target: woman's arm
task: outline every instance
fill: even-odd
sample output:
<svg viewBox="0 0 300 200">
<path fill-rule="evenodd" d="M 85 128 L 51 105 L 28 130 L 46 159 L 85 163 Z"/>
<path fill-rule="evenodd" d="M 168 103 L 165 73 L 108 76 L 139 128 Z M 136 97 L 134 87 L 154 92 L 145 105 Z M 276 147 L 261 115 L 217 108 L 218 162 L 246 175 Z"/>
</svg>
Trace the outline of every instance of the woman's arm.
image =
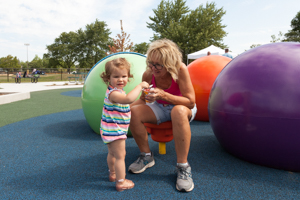
<svg viewBox="0 0 300 200">
<path fill-rule="evenodd" d="M 184 102 L 186 103 L 181 105 L 184 105 L 191 109 L 194 107 L 196 99 L 195 98 L 195 93 L 190 76 L 187 66 L 183 63 L 182 63 L 179 74 L 177 83 L 178 83 L 180 90 L 182 94 L 182 97 L 185 97 L 186 99 Z"/>
<path fill-rule="evenodd" d="M 150 99 L 152 96 L 154 100 L 161 100 L 169 102 L 170 104 L 179 105 L 183 105 L 191 109 L 194 107 L 195 103 L 195 94 L 188 70 L 185 64 L 183 62 L 182 64 L 179 71 L 177 83 L 181 92 L 182 96 L 176 96 L 166 92 L 163 90 L 158 88 L 154 88 L 154 93 L 156 94 L 148 95 Z"/>
</svg>

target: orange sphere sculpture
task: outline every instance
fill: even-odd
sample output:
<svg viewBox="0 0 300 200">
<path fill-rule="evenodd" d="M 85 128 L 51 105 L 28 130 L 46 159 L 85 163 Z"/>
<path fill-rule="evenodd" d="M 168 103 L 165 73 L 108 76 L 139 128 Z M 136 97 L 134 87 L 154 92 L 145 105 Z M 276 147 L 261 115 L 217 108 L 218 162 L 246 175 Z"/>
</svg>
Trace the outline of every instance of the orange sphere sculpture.
<svg viewBox="0 0 300 200">
<path fill-rule="evenodd" d="M 188 65 L 188 69 L 195 92 L 196 97 L 197 113 L 194 120 L 205 121 L 209 121 L 208 110 L 208 102 L 211 89 L 214 82 L 216 78 L 221 71 L 232 59 L 230 58 L 218 55 L 212 55 L 208 56 L 205 56 L 197 59 L 192 62 Z"/>
</svg>

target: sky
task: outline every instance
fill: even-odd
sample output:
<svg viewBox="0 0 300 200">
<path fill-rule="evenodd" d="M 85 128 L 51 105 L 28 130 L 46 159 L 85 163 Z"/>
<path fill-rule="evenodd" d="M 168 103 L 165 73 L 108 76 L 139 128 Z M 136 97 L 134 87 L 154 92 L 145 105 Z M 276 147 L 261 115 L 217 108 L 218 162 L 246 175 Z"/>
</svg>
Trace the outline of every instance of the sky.
<svg viewBox="0 0 300 200">
<path fill-rule="evenodd" d="M 97 20 L 106 22 L 107 26 L 111 33 L 110 37 L 115 38 L 117 34 L 121 33 L 120 24 L 121 19 L 123 23 L 123 28 L 126 33 L 130 35 L 131 41 L 135 44 L 149 41 L 153 35 L 153 31 L 147 27 L 146 22 L 151 22 L 149 17 L 154 15 L 153 9 L 156 9 L 161 0 L 71 0 L 11 0 L 13 1 L 0 0 L 0 57 L 5 57 L 9 55 L 15 56 L 22 61 L 31 61 L 36 55 L 42 58 L 44 53 L 47 53 L 46 46 L 53 44 L 55 39 L 64 32 L 76 31 L 81 28 L 84 30 L 86 25 L 93 23 Z M 278 37 L 279 32 L 286 33 L 290 30 L 291 21 L 300 10 L 300 0 L 227 0 L 206 1 L 202 0 L 186 0 L 186 5 L 192 10 L 207 3 L 215 2 L 217 9 L 223 8 L 226 13 L 222 19 L 222 24 L 227 26 L 224 30 L 228 33 L 223 42 L 233 53 L 239 54 L 249 49 L 252 44 L 265 44 L 270 43 L 272 34 Z"/>
</svg>

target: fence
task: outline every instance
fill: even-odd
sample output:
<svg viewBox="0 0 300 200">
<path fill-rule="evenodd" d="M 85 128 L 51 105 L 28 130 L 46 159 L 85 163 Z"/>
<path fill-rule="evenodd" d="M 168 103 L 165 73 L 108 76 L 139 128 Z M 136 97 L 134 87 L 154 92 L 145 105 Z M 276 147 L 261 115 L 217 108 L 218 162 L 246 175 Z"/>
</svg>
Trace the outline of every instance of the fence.
<svg viewBox="0 0 300 200">
<path fill-rule="evenodd" d="M 78 76 L 80 75 L 85 77 L 89 71 L 90 69 L 86 68 L 66 69 L 59 69 L 45 68 L 43 69 L 37 69 L 36 71 L 40 76 L 39 81 L 45 82 L 48 81 L 68 81 L 69 77 Z M 13 82 L 15 82 L 15 78 L 17 73 L 21 72 L 21 77 L 25 79 L 22 79 L 22 82 L 30 82 L 30 79 L 26 79 L 26 77 L 30 77 L 34 74 L 32 74 L 33 70 L 31 69 L 2 69 L 1 67 L 0 72 L 0 83 Z"/>
</svg>

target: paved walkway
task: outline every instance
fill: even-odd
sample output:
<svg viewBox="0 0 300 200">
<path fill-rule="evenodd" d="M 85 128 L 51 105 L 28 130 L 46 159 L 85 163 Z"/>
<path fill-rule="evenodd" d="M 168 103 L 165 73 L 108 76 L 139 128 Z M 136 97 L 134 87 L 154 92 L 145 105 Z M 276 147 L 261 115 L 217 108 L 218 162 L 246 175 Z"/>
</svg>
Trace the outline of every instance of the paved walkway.
<svg viewBox="0 0 300 200">
<path fill-rule="evenodd" d="M 0 83 L 0 93 L 3 92 L 31 92 L 45 90 L 59 89 L 72 88 L 82 88 L 84 84 L 80 84 L 76 85 L 75 83 L 70 83 L 66 81 L 62 81 L 60 82 L 48 82 L 28 83 L 23 83 L 19 84 L 13 83 Z M 67 82 L 67 86 L 66 84 Z"/>
</svg>

